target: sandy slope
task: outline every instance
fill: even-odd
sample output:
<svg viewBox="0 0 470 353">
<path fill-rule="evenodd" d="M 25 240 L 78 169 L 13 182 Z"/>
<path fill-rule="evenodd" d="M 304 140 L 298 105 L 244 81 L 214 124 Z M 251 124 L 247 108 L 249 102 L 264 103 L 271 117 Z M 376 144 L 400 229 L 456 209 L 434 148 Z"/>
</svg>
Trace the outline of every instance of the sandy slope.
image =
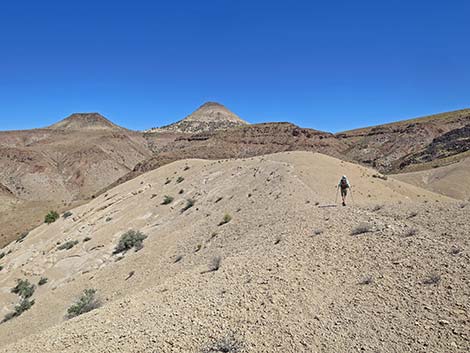
<svg viewBox="0 0 470 353">
<path fill-rule="evenodd" d="M 470 200 L 470 158 L 466 158 L 456 163 L 438 168 L 415 172 L 406 173 L 395 175 L 394 178 L 432 191 L 450 196 L 459 199 L 466 200 Z"/>
<path fill-rule="evenodd" d="M 6 314 L 19 299 L 9 292 L 17 278 L 28 278 L 35 284 L 42 275 L 50 281 L 34 293 L 36 304 L 21 316 L 0 325 L 0 352 L 200 352 L 226 337 L 232 336 L 243 352 L 341 352 L 362 351 L 377 352 L 465 352 L 470 348 L 468 222 L 470 208 L 450 199 L 392 179 L 384 180 L 372 177 L 373 170 L 310 152 L 292 152 L 241 160 L 219 161 L 188 160 L 176 162 L 145 174 L 115 188 L 73 211 L 73 216 L 36 229 L 20 244 L 13 243 L 2 251 L 13 251 L 0 261 L 5 267 L 0 273 L 0 314 Z M 67 309 L 84 288 L 96 288 L 104 304 L 102 308 L 68 321 L 63 318 Z M 128 229 L 140 230 L 148 235 L 140 252 L 129 251 L 122 259 L 111 253 L 121 234 Z M 333 203 L 337 178 L 346 173 L 354 185 L 355 207 L 317 207 Z M 371 232 L 352 237 L 351 230 L 364 221 L 371 226 Z M 70 239 L 80 240 L 72 250 L 57 251 L 56 245 Z M 222 264 L 218 271 L 204 273 L 214 256 L 221 256 Z M 434 272 L 442 277 L 438 284 L 424 284 L 425 279 Z M 188 197 L 197 201 L 193 207 L 181 214 Z M 161 205 L 164 194 L 176 197 L 170 205 Z M 226 212 L 234 218 L 226 225 L 218 225 Z M 372 284 L 358 284 L 371 275 Z M 416 229 L 416 234 L 407 237 L 410 229 Z M 177 184 L 179 175 L 185 179 Z M 83 243 L 85 236 L 93 239 Z"/>
</svg>

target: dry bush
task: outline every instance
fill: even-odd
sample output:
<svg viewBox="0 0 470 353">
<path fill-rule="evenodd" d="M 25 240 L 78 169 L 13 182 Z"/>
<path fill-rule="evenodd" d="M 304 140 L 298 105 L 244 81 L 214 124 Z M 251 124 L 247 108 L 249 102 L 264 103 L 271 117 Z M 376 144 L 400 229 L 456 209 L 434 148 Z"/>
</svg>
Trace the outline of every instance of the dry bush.
<svg viewBox="0 0 470 353">
<path fill-rule="evenodd" d="M 366 223 L 361 223 L 361 224 L 357 226 L 351 231 L 351 235 L 357 235 L 367 233 L 372 231 L 372 227 L 370 224 Z"/>
<path fill-rule="evenodd" d="M 441 277 L 440 275 L 435 273 L 432 273 L 430 274 L 424 278 L 423 283 L 424 284 L 429 285 L 433 284 L 437 284 L 441 281 Z"/>
<path fill-rule="evenodd" d="M 101 302 L 97 299 L 96 295 L 97 289 L 85 289 L 82 295 L 78 299 L 72 306 L 68 308 L 67 313 L 67 318 L 70 319 L 77 316 L 95 309 L 101 306 Z"/>
<path fill-rule="evenodd" d="M 113 252 L 113 254 L 117 254 L 123 252 L 125 252 L 133 248 L 140 250 L 143 246 L 143 242 L 147 237 L 146 235 L 139 231 L 130 230 L 122 235 L 118 243 Z"/>
</svg>

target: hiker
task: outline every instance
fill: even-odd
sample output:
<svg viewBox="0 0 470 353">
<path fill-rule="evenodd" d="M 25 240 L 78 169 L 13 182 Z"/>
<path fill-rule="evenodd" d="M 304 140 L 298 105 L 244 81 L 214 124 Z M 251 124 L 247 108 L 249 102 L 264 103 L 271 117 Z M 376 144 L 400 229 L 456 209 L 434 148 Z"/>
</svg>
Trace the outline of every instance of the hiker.
<svg viewBox="0 0 470 353">
<path fill-rule="evenodd" d="M 347 192 L 351 187 L 349 182 L 346 176 L 344 175 L 343 175 L 340 180 L 337 187 L 339 187 L 341 190 L 342 204 L 344 206 L 346 206 L 346 202 Z"/>
</svg>

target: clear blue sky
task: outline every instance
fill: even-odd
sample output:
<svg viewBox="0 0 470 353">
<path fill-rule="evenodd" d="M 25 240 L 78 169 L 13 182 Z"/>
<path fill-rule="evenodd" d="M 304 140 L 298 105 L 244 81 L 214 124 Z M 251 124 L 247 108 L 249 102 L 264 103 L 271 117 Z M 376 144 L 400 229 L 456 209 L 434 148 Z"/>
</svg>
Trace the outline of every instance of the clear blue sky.
<svg viewBox="0 0 470 353">
<path fill-rule="evenodd" d="M 0 130 L 39 127 L 50 124 L 74 112 L 97 111 L 119 124 L 136 130 L 163 125 L 182 118 L 205 101 L 218 101 L 250 122 L 275 121 L 290 121 L 301 126 L 330 131 L 337 131 L 461 108 L 470 107 L 470 1 L 458 0 L 396 1 L 392 0 L 304 1 L 211 0 L 191 1 L 24 1 L 1 1 L 0 10 Z"/>
</svg>

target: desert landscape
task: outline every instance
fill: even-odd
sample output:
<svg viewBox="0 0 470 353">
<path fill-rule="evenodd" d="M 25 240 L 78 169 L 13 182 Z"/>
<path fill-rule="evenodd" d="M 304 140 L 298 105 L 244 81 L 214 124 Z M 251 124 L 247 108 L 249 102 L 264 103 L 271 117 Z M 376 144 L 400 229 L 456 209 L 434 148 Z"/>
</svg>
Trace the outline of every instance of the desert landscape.
<svg viewBox="0 0 470 353">
<path fill-rule="evenodd" d="M 211 101 L 178 123 L 137 133 L 118 126 L 97 113 L 77 113 L 49 127 L 32 130 L 0 132 L 2 247 L 0 251 L 0 352 L 352 352 L 466 352 L 470 350 L 470 261 L 469 145 L 470 109 L 335 134 L 298 127 L 289 123 L 249 124 L 220 104 Z M 336 186 L 341 175 L 347 175 L 352 185 L 347 207 L 341 207 Z"/>
</svg>

